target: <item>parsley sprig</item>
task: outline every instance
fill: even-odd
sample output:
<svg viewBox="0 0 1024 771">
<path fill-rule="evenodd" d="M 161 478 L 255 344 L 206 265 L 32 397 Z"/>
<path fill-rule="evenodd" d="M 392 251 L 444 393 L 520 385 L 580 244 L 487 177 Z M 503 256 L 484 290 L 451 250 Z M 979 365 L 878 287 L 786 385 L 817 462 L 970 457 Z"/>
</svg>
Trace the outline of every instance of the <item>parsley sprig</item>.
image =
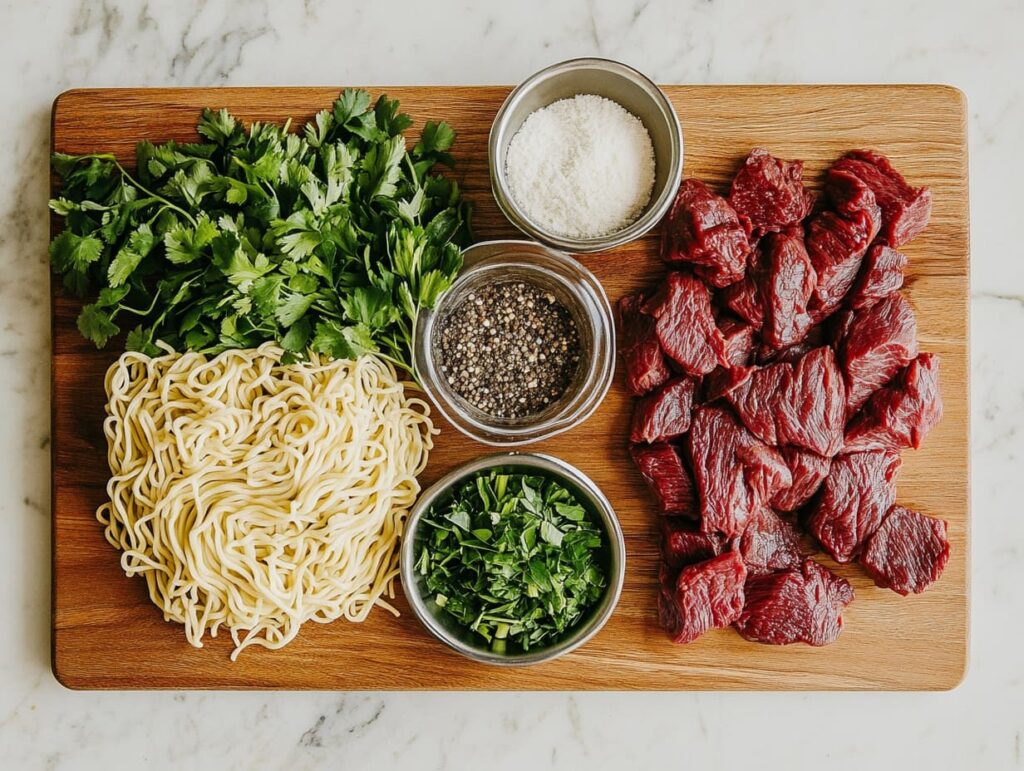
<svg viewBox="0 0 1024 771">
<path fill-rule="evenodd" d="M 433 307 L 461 268 L 460 246 L 469 241 L 468 207 L 455 181 L 432 172 L 437 163 L 451 166 L 454 131 L 445 123 L 428 122 L 410 151 L 402 134 L 412 123 L 396 101 L 381 96 L 372 107 L 366 90 L 348 90 L 297 133 L 272 124 L 254 123 L 247 130 L 225 110 L 204 109 L 197 127 L 202 143 L 138 143 L 134 171 L 127 170 L 112 154 L 53 155 L 53 167 L 63 181 L 60 195 L 49 206 L 64 219 L 64 229 L 50 244 L 51 265 L 71 293 L 92 298 L 78 317 L 79 331 L 99 347 L 127 329 L 126 348 L 155 354 L 157 339 L 175 348 L 215 352 L 275 340 L 297 358 L 310 349 L 342 359 L 373 351 L 412 372 L 410 349 L 420 309 Z"/>
<path fill-rule="evenodd" d="M 575 626 L 602 595 L 608 581 L 600 555 L 605 539 L 592 517 L 567 488 L 552 479 L 529 475 L 488 472 L 462 483 L 445 504 L 435 505 L 422 521 L 429 529 L 419 549 L 417 567 L 434 602 L 460 623 L 476 632 L 497 652 L 506 652 L 510 647 L 525 651 L 541 643 L 554 642 Z"/>
</svg>

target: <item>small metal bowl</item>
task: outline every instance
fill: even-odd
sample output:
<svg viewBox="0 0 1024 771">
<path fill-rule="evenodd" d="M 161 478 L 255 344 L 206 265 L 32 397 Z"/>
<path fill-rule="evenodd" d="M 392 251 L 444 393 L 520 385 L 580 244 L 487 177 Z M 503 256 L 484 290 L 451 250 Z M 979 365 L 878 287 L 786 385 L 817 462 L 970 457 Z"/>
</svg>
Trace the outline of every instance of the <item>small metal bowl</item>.
<svg viewBox="0 0 1024 771">
<path fill-rule="evenodd" d="M 625 576 L 625 545 L 620 525 L 611 504 L 594 482 L 578 469 L 555 457 L 539 454 L 504 453 L 479 458 L 454 469 L 421 494 L 404 527 L 400 567 L 403 590 L 415 615 L 432 635 L 457 652 L 479 662 L 501 666 L 523 666 L 552 661 L 574 650 L 595 636 L 612 614 L 620 595 Z M 601 599 L 567 635 L 547 646 L 522 653 L 499 654 L 492 651 L 482 639 L 447 616 L 426 592 L 425 582 L 416 569 L 422 535 L 419 527 L 421 520 L 435 503 L 441 502 L 467 477 L 494 469 L 552 477 L 565 485 L 599 521 L 605 531 L 606 545 L 603 555 L 608 584 Z"/>
<path fill-rule="evenodd" d="M 493 194 L 499 207 L 509 220 L 527 235 L 554 247 L 574 252 L 591 253 L 616 247 L 641 237 L 655 227 L 671 206 L 680 182 L 683 165 L 683 134 L 673 106 L 664 93 L 645 76 L 625 64 L 601 58 L 579 58 L 553 65 L 531 76 L 509 95 L 495 117 L 489 136 L 490 177 Z M 576 239 L 549 232 L 530 220 L 513 198 L 507 178 L 506 163 L 509 143 L 530 114 L 559 100 L 573 97 L 580 94 L 593 94 L 613 100 L 642 121 L 652 140 L 656 164 L 654 185 L 649 203 L 637 220 L 619 231 L 591 239 Z"/>
<path fill-rule="evenodd" d="M 464 267 L 451 288 L 443 295 L 434 309 L 421 312 L 417 320 L 413 349 L 414 362 L 420 383 L 441 414 L 456 428 L 473 439 L 494 446 L 509 447 L 523 445 L 561 433 L 581 424 L 597 409 L 608 391 L 614 375 L 616 346 L 614 317 L 606 293 L 597 278 L 576 259 L 536 242 L 510 240 L 477 243 L 463 251 Z M 580 343 L 580 365 L 564 394 L 540 413 L 519 418 L 501 418 L 486 414 L 457 393 L 441 369 L 440 337 L 441 321 L 473 292 L 491 282 L 526 280 L 552 293 L 569 311 L 576 325 Z"/>
</svg>

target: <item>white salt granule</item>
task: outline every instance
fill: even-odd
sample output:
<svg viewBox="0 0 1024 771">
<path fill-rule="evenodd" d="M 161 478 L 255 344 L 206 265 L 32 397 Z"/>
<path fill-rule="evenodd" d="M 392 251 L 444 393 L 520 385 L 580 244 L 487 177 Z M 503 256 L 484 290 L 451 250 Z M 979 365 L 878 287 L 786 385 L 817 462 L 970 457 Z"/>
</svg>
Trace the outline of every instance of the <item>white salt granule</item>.
<svg viewBox="0 0 1024 771">
<path fill-rule="evenodd" d="M 529 219 L 548 232 L 569 238 L 592 238 L 606 235 L 622 229 L 637 219 L 650 199 L 655 173 L 654 149 L 649 134 L 641 121 L 614 101 L 595 95 L 579 95 L 553 103 L 530 114 L 509 144 L 506 165 L 507 178 L 513 198 Z"/>
</svg>

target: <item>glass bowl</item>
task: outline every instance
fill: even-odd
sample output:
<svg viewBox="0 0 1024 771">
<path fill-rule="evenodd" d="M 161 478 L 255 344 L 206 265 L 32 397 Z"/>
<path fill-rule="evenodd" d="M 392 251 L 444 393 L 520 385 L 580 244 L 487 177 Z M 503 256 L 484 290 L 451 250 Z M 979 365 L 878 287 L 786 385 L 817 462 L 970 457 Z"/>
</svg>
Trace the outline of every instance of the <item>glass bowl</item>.
<svg viewBox="0 0 1024 771">
<path fill-rule="evenodd" d="M 584 421 L 597 409 L 610 387 L 615 367 L 615 327 L 611 307 L 604 289 L 592 273 L 569 255 L 531 241 L 504 240 L 479 243 L 464 250 L 464 267 L 453 285 L 442 297 L 433 310 L 422 312 L 418 319 L 413 348 L 414 362 L 420 383 L 441 414 L 456 428 L 473 439 L 492 446 L 517 446 L 537 441 L 571 429 Z M 579 367 L 563 395 L 540 413 L 520 418 L 501 418 L 484 413 L 456 392 L 441 371 L 439 336 L 440 322 L 471 293 L 494 281 L 513 281 L 518 279 L 535 284 L 554 295 L 569 311 L 576 325 L 581 348 Z"/>
</svg>

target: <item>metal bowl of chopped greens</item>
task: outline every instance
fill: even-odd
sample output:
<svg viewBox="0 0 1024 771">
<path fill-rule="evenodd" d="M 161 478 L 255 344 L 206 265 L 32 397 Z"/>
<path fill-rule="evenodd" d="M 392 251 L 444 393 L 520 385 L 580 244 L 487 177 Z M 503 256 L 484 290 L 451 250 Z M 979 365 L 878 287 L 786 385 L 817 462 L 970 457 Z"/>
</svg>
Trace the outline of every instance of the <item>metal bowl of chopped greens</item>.
<svg viewBox="0 0 1024 771">
<path fill-rule="evenodd" d="M 504 666 L 523 666 L 551 661 L 578 648 L 598 633 L 615 609 L 624 581 L 625 549 L 621 528 L 611 504 L 594 482 L 574 466 L 549 455 L 508 453 L 481 457 L 451 471 L 420 495 L 405 526 L 401 554 L 401 574 L 404 592 L 416 616 L 436 638 L 464 656 L 483 663 Z"/>
</svg>

